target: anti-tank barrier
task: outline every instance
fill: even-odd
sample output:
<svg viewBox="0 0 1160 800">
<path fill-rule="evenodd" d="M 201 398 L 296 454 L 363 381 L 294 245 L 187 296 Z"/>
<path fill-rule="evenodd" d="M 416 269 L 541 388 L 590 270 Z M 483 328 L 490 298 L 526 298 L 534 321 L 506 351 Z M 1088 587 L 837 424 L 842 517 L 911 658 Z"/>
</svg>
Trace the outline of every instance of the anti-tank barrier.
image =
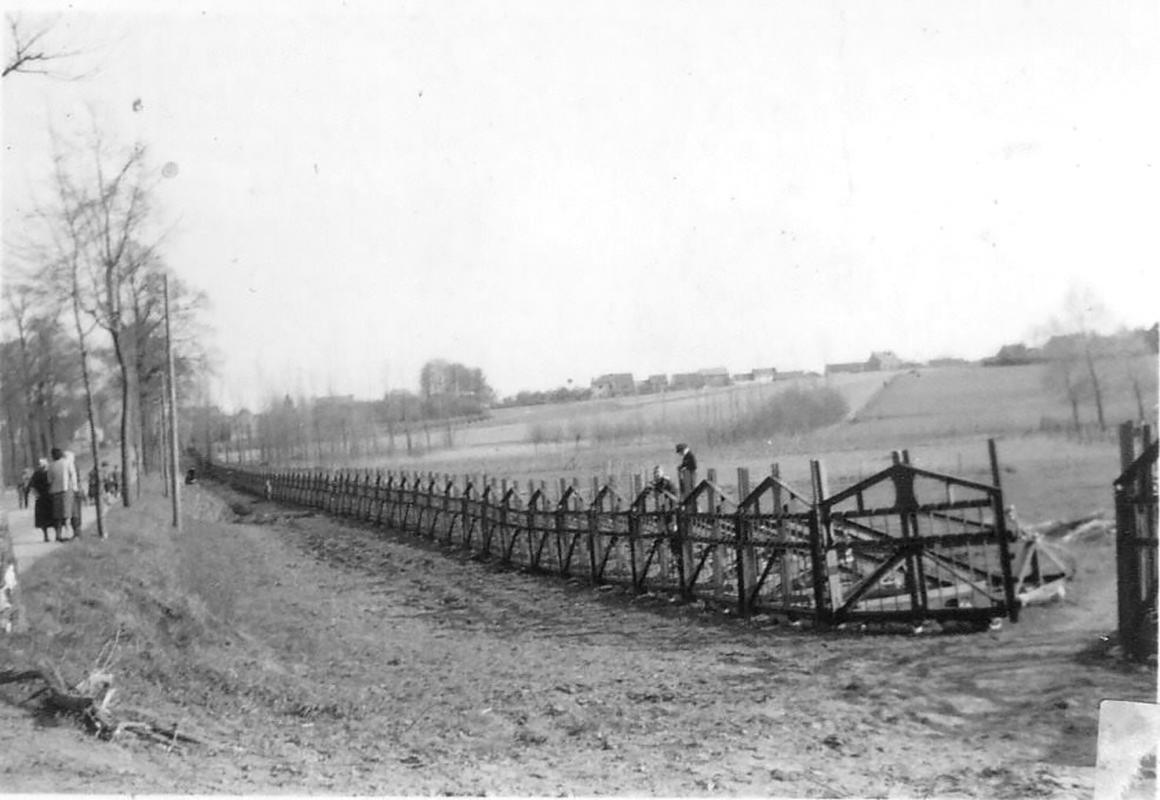
<svg viewBox="0 0 1160 800">
<path fill-rule="evenodd" d="M 378 470 L 255 470 L 202 463 L 201 474 L 250 494 L 419 536 L 503 564 L 540 573 L 697 600 L 744 615 L 763 613 L 826 625 L 960 620 L 983 627 L 1000 617 L 1018 618 L 1011 565 L 1014 531 L 1007 526 L 995 448 L 990 443 L 991 485 L 925 470 L 911 464 L 905 453 L 896 453 L 891 466 L 840 491 L 830 491 L 821 462 L 811 462 L 811 490 L 802 492 L 782 481 L 776 468 L 756 482 L 746 469 L 738 469 L 735 494 L 720 488 L 714 471 L 682 498 L 651 488 L 643 475 L 634 477 L 628 493 L 594 479 L 585 489 L 577 481 L 529 482 L 525 487 L 503 480 Z"/>
</svg>

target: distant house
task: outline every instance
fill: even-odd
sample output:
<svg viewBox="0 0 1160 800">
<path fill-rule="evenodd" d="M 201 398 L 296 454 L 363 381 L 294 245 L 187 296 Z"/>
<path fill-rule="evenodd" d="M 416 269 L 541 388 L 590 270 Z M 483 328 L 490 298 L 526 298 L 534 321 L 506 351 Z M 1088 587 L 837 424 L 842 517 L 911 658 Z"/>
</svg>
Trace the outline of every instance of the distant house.
<svg viewBox="0 0 1160 800">
<path fill-rule="evenodd" d="M 649 376 L 644 382 L 648 387 L 648 391 L 652 393 L 660 393 L 666 391 L 669 386 L 668 377 L 664 374 L 655 374 Z"/>
<path fill-rule="evenodd" d="M 865 365 L 865 371 L 877 371 L 896 370 L 902 368 L 902 360 L 891 351 L 877 351 L 872 353 Z"/>
<path fill-rule="evenodd" d="M 1030 348 L 1021 343 L 1003 345 L 994 357 L 988 358 L 983 361 L 984 366 L 1011 366 L 1037 363 L 1044 360 L 1043 353 L 1034 348 Z M 1054 347 L 1062 345 L 1061 341 L 1048 342 Z M 1054 337 L 1055 340 L 1061 340 L 1062 337 Z"/>
<path fill-rule="evenodd" d="M 825 375 L 843 373 L 859 373 L 865 371 L 866 366 L 866 362 L 848 362 L 844 363 L 825 364 Z"/>
<path fill-rule="evenodd" d="M 754 374 L 751 370 L 750 372 L 732 374 L 732 381 L 735 383 L 750 383 L 754 381 Z"/>
<path fill-rule="evenodd" d="M 704 378 L 705 386 L 710 387 L 723 387 L 731 385 L 731 379 L 728 370 L 724 367 L 716 367 L 698 370 L 699 374 Z"/>
<path fill-rule="evenodd" d="M 670 387 L 673 390 L 680 390 L 699 389 L 705 386 L 705 377 L 699 373 L 677 373 L 672 376 Z"/>
<path fill-rule="evenodd" d="M 599 376 L 591 381 L 592 392 L 594 397 L 605 397 L 628 396 L 636 393 L 636 384 L 632 373 L 616 373 Z"/>
<path fill-rule="evenodd" d="M 240 439 L 248 441 L 258 438 L 259 434 L 258 418 L 247 409 L 242 409 L 233 415 L 230 425 L 234 435 Z"/>
<path fill-rule="evenodd" d="M 752 372 L 753 380 L 756 382 L 772 382 L 778 379 L 778 373 L 776 368 L 769 367 L 771 368 L 755 368 Z"/>
<path fill-rule="evenodd" d="M 956 357 L 943 357 L 929 360 L 926 366 L 933 367 L 967 366 L 971 363 L 965 359 Z"/>
<path fill-rule="evenodd" d="M 775 372 L 774 380 L 780 381 L 793 379 L 797 379 L 817 375 L 817 373 L 803 370 L 795 370 L 793 371 Z"/>
</svg>

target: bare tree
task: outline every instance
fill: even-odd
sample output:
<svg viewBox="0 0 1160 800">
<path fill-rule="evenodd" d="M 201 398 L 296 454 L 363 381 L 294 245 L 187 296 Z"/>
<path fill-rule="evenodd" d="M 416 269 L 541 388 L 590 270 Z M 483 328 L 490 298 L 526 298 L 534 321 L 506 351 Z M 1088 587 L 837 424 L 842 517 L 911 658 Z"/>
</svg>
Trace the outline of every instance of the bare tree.
<svg viewBox="0 0 1160 800">
<path fill-rule="evenodd" d="M 76 294 L 84 296 L 79 306 L 109 335 L 120 383 L 120 440 L 123 505 L 130 506 L 138 491 L 139 423 L 137 405 L 139 401 L 137 340 L 133 333 L 132 302 L 136 276 L 152 261 L 155 244 L 145 244 L 149 207 L 144 145 L 136 144 L 121 153 L 108 154 L 99 132 L 95 131 L 86 149 L 74 160 L 60 154 L 59 146 L 55 172 L 59 207 L 54 216 L 59 220 L 68 220 L 61 241 L 74 240 L 78 246 Z"/>
<path fill-rule="evenodd" d="M 76 369 L 75 351 L 61 324 L 61 305 L 59 299 L 36 281 L 23 279 L 15 274 L 8 274 L 5 281 L 6 319 L 14 333 L 12 343 L 17 358 L 4 364 L 4 379 L 19 386 L 22 391 L 6 393 L 6 403 L 19 402 L 22 408 L 20 415 L 10 412 L 10 418 L 20 416 L 30 459 L 34 452 L 46 453 L 75 419 L 79 410 L 75 397 Z"/>
<path fill-rule="evenodd" d="M 55 20 L 30 28 L 19 16 L 6 13 L 5 20 L 8 31 L 8 47 L 4 59 L 1 77 L 5 78 L 16 73 L 44 75 L 64 79 L 76 79 L 63 73 L 52 70 L 49 66 L 78 55 L 79 51 L 62 50 L 46 47 L 45 40 L 56 24 Z"/>
<path fill-rule="evenodd" d="M 13 381 L 6 373 L 4 382 L 6 386 L 18 385 L 23 395 L 19 398 L 22 402 L 25 425 L 23 426 L 27 461 L 31 462 L 42 443 L 35 409 L 30 346 L 29 318 L 32 312 L 32 289 L 29 284 L 5 280 L 4 285 L 4 296 L 9 312 L 8 316 L 15 328 L 16 337 L 13 341 L 18 356 L 19 380 Z M 10 396 L 5 399 L 11 415 L 11 409 L 18 397 Z M 5 364 L 10 365 L 13 361 L 6 357 Z"/>
<path fill-rule="evenodd" d="M 85 310 L 81 279 L 81 263 L 88 243 L 83 221 L 86 214 L 85 202 L 73 193 L 73 188 L 65 176 L 62 159 L 57 157 L 54 173 L 58 204 L 56 217 L 49 220 L 57 258 L 54 264 L 57 278 L 69 298 L 79 350 L 79 360 L 83 384 L 94 480 L 99 488 L 102 484 L 98 426 L 87 344 L 91 327 L 85 323 L 97 316 L 92 308 Z M 107 537 L 104 521 L 102 491 L 93 494 L 98 535 L 102 540 Z"/>
<path fill-rule="evenodd" d="M 1079 347 L 1089 380 L 1097 416 L 1097 421 L 1101 431 L 1106 431 L 1107 427 L 1104 412 L 1104 395 L 1099 374 L 1095 364 L 1100 342 L 1095 330 L 1096 326 L 1107 322 L 1108 312 L 1102 301 L 1090 287 L 1073 286 L 1068 293 L 1064 305 L 1065 323 L 1069 329 L 1078 335 Z"/>
<path fill-rule="evenodd" d="M 169 271 L 160 258 L 155 257 L 141 268 L 130 275 L 127 295 L 129 315 L 129 331 L 134 340 L 131 350 L 136 360 L 136 372 L 139 377 L 137 407 L 140 418 L 142 471 L 147 474 L 151 472 L 151 456 L 159 447 L 159 411 L 162 399 L 166 360 L 164 333 L 165 316 L 164 299 L 164 280 Z M 195 371 L 204 368 L 207 357 L 201 345 L 200 326 L 197 315 L 207 302 L 204 293 L 194 290 L 175 276 L 170 275 L 169 285 L 170 295 L 169 319 L 176 343 L 175 370 L 180 381 L 189 384 Z"/>
<path fill-rule="evenodd" d="M 1063 394 L 1071 409 L 1073 429 L 1077 437 L 1081 435 L 1082 427 L 1080 408 L 1082 403 L 1090 394 L 1090 381 L 1084 373 L 1078 344 L 1074 337 L 1057 336 L 1050 339 L 1044 349 L 1044 353 L 1049 359 L 1047 368 L 1044 374 L 1044 383 L 1049 390 Z"/>
</svg>

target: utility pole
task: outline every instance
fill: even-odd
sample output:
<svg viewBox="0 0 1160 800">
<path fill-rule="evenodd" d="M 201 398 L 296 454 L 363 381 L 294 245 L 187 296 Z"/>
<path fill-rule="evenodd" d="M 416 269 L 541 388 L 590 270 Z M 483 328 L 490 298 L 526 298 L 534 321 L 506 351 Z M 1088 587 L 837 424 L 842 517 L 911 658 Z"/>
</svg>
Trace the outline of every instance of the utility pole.
<svg viewBox="0 0 1160 800">
<path fill-rule="evenodd" d="M 173 515 L 172 526 L 181 532 L 181 508 L 178 475 L 179 468 L 178 455 L 178 421 L 176 386 L 171 333 L 169 299 L 168 274 L 163 275 L 166 342 L 166 356 L 168 381 L 169 423 L 169 475 Z"/>
</svg>

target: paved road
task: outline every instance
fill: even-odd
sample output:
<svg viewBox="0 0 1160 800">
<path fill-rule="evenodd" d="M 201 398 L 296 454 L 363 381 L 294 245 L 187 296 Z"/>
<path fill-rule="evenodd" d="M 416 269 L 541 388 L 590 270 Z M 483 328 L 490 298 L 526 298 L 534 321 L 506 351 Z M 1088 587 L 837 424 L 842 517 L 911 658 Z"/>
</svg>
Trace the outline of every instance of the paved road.
<svg viewBox="0 0 1160 800">
<path fill-rule="evenodd" d="M 40 558 L 63 546 L 67 546 L 68 542 L 60 543 L 54 541 L 44 542 L 42 532 L 33 526 L 33 514 L 31 506 L 26 509 L 19 509 L 17 496 L 14 490 L 6 489 L 0 492 L 0 506 L 7 514 L 16 562 L 19 570 L 23 571 Z M 83 515 L 82 535 L 95 535 L 95 508 L 91 505 L 86 505 Z M 50 528 L 50 537 L 54 535 L 54 531 Z"/>
</svg>

